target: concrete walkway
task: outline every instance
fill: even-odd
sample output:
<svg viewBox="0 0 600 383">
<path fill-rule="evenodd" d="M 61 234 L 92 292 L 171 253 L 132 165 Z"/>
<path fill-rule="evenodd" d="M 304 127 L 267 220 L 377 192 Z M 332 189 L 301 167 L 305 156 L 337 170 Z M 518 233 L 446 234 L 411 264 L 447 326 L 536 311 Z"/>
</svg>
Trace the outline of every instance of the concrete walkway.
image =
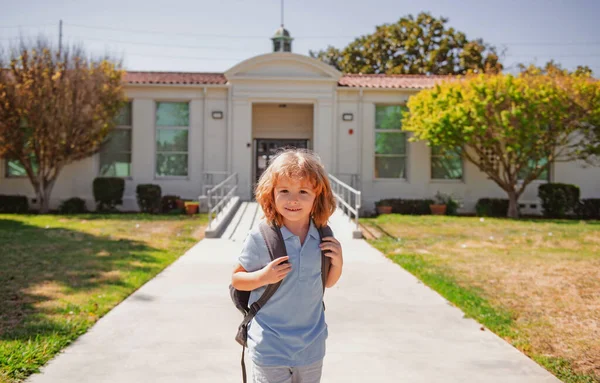
<svg viewBox="0 0 600 383">
<path fill-rule="evenodd" d="M 344 273 L 338 284 L 326 292 L 326 317 L 329 327 L 329 336 L 322 382 L 508 382 L 512 383 L 559 382 L 556 378 L 508 344 L 470 319 L 463 318 L 463 313 L 362 240 L 352 240 L 349 222 L 336 213 L 331 220 L 331 226 L 342 243 L 345 259 Z M 227 239 L 204 239 L 174 263 L 106 315 L 90 330 L 28 381 L 33 383 L 84 382 L 94 383 L 149 382 L 241 382 L 240 361 L 241 348 L 233 339 L 241 317 L 230 301 L 228 290 L 231 270 L 242 245 L 242 241 Z"/>
</svg>

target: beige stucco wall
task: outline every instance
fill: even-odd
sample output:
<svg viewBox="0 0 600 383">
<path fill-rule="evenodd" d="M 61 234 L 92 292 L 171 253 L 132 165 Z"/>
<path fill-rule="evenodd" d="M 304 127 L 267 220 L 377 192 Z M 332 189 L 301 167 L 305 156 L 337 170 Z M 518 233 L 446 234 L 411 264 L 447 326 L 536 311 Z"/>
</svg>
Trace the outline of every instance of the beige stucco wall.
<svg viewBox="0 0 600 383">
<path fill-rule="evenodd" d="M 163 194 L 175 194 L 187 198 L 196 198 L 202 191 L 202 173 L 208 171 L 224 171 L 237 172 L 239 177 L 239 195 L 244 199 L 251 199 L 253 160 L 253 137 L 290 138 L 310 138 L 314 149 L 330 172 L 349 182 L 351 173 L 359 176 L 364 210 L 373 211 L 375 201 L 384 198 L 430 198 L 438 191 L 455 195 L 463 201 L 463 212 L 473 211 L 477 199 L 485 197 L 506 198 L 505 193 L 472 164 L 464 162 L 463 180 L 454 181 L 435 181 L 430 178 L 430 150 L 424 142 L 411 142 L 408 146 L 407 180 L 374 179 L 375 106 L 379 104 L 402 104 L 417 91 L 337 88 L 337 72 L 309 58 L 294 54 L 276 53 L 247 60 L 226 73 L 230 84 L 222 86 L 126 86 L 126 95 L 133 100 L 132 176 L 126 180 L 123 210 L 137 210 L 134 187 L 141 183 L 155 183 L 161 186 Z M 155 178 L 155 105 L 156 101 L 185 101 L 190 103 L 189 160 L 188 177 L 170 178 Z M 92 180 L 98 175 L 99 163 L 97 155 L 65 167 L 53 191 L 51 207 L 56 208 L 62 200 L 75 196 L 87 199 L 89 209 L 93 208 Z M 600 198 L 600 167 L 585 167 L 582 162 L 555 163 L 551 170 L 551 181 L 576 184 L 581 187 L 581 198 Z M 27 178 L 5 178 L 4 163 L 0 161 L 0 194 L 22 194 L 33 198 L 34 194 Z M 538 182 L 530 185 L 520 200 L 524 203 L 537 203 Z M 211 111 L 223 111 L 223 120 L 212 119 Z M 278 104 L 288 104 L 288 115 L 277 108 Z M 352 113 L 353 121 L 342 121 L 343 113 Z M 523 212 L 538 212 L 540 207 Z"/>
<path fill-rule="evenodd" d="M 144 183 L 160 184 L 163 195 L 173 194 L 192 199 L 201 194 L 201 186 L 202 174 L 204 170 L 226 171 L 226 154 L 224 150 L 226 141 L 226 119 L 216 120 L 209 116 L 212 110 L 226 111 L 227 104 L 227 89 L 209 88 L 205 92 L 204 88 L 148 87 L 134 87 L 130 86 L 126 88 L 126 96 L 132 100 L 132 155 L 131 176 L 125 180 L 125 189 L 123 203 L 120 209 L 125 211 L 138 210 L 135 193 L 136 185 Z M 155 106 L 157 101 L 184 101 L 190 103 L 190 122 L 188 140 L 188 176 L 164 178 L 155 176 L 156 147 L 155 142 Z M 53 190 L 50 204 L 51 208 L 57 208 L 62 200 L 77 196 L 86 200 L 89 209 L 94 209 L 94 202 L 92 184 L 99 171 L 99 156 L 95 155 L 84 160 L 66 166 L 60 174 Z M 6 178 L 3 170 L 0 179 L 0 194 L 19 194 L 29 196 L 33 207 L 34 192 L 27 178 Z M 1 168 L 5 169 L 4 162 Z"/>
<path fill-rule="evenodd" d="M 342 89 L 338 91 L 337 133 L 339 158 L 335 173 L 360 173 L 363 210 L 372 211 L 377 200 L 385 198 L 431 198 L 439 191 L 443 193 L 451 194 L 460 199 L 463 205 L 461 212 L 473 212 L 478 199 L 487 197 L 494 198 L 507 198 L 506 193 L 501 189 L 472 163 L 463 160 L 463 180 L 431 180 L 431 169 L 430 150 L 424 141 L 409 143 L 407 151 L 408 159 L 407 176 L 405 180 L 385 179 L 375 179 L 374 172 L 375 106 L 381 104 L 403 104 L 417 91 L 396 90 Z M 560 162 L 552 165 L 550 172 L 552 182 L 571 183 L 580 186 L 582 198 L 600 198 L 600 167 L 588 166 L 584 168 L 581 162 Z M 526 206 L 520 211 L 524 213 L 541 213 L 537 187 L 544 181 L 535 181 L 528 185 L 519 202 Z M 342 113 L 352 113 L 354 117 L 353 121 L 342 121 Z M 531 204 L 536 204 L 535 208 L 531 208 Z M 351 128 L 354 134 L 348 133 Z"/>
</svg>

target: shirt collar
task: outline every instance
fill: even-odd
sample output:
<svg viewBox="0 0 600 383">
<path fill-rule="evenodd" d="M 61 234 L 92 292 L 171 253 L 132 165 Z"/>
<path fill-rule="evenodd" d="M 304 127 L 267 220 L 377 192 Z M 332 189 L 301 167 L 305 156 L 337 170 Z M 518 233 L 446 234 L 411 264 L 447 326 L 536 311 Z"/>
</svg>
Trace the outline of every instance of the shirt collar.
<svg viewBox="0 0 600 383">
<path fill-rule="evenodd" d="M 311 236 L 316 239 L 319 240 L 319 233 L 312 219 L 311 218 L 308 233 L 309 236 Z M 290 231 L 283 225 L 280 229 L 284 241 L 290 238 L 295 236 L 295 234 L 294 234 Z"/>
</svg>

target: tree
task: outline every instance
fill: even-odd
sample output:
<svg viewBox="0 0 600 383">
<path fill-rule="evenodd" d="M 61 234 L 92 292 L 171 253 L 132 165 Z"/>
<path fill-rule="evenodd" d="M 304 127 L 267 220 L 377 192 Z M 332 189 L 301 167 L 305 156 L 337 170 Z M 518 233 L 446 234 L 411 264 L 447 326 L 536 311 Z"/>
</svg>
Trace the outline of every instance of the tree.
<svg viewBox="0 0 600 383">
<path fill-rule="evenodd" d="M 478 75 L 444 82 L 430 90 L 422 91 L 408 100 L 409 113 L 405 116 L 403 129 L 415 132 L 414 139 L 428 140 L 430 145 L 443 148 L 463 147 L 462 156 L 475 165 L 508 194 L 509 200 L 508 217 L 518 218 L 518 200 L 528 185 L 548 169 L 550 162 L 570 161 L 580 156 L 580 150 L 584 142 L 581 138 L 581 128 L 598 122 L 600 117 L 600 83 L 586 76 L 559 74 L 534 74 L 524 73 L 516 77 L 511 75 Z"/>
<path fill-rule="evenodd" d="M 10 161 L 18 161 L 24 169 L 34 189 L 40 205 L 40 212 L 47 212 L 52 189 L 62 169 L 67 165 L 96 153 L 109 132 L 114 126 L 114 119 L 124 105 L 124 95 L 121 82 L 123 71 L 118 68 L 122 64 L 113 62 L 107 58 L 95 59 L 86 57 L 82 48 L 78 47 L 57 51 L 41 36 L 34 44 L 19 42 L 19 48 L 12 48 L 7 62 L 2 54 L 0 58 L 0 91 L 0 156 Z"/>
<path fill-rule="evenodd" d="M 331 46 L 321 51 L 309 51 L 311 57 L 319 59 L 345 73 L 382 74 L 428 74 L 443 75 L 487 72 L 496 73 L 502 71 L 502 66 L 494 48 L 486 44 L 481 39 L 469 41 L 464 33 L 446 27 L 447 18 L 436 19 L 428 13 L 421 13 L 415 18 L 411 15 L 401 18 L 396 24 L 385 24 L 378 26 L 373 34 L 359 37 L 341 50 Z"/>
</svg>

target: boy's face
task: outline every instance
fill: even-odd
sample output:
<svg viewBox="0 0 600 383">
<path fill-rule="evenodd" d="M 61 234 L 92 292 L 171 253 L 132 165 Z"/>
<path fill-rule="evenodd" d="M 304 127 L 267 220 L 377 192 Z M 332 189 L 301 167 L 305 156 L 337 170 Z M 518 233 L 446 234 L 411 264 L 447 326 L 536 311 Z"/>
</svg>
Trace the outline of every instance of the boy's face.
<svg viewBox="0 0 600 383">
<path fill-rule="evenodd" d="M 315 192 L 311 184 L 304 180 L 300 181 L 287 178 L 280 178 L 277 183 L 274 190 L 275 203 L 277 212 L 283 216 L 285 225 L 286 222 L 307 222 L 310 218 L 311 213 L 316 196 Z"/>
</svg>

